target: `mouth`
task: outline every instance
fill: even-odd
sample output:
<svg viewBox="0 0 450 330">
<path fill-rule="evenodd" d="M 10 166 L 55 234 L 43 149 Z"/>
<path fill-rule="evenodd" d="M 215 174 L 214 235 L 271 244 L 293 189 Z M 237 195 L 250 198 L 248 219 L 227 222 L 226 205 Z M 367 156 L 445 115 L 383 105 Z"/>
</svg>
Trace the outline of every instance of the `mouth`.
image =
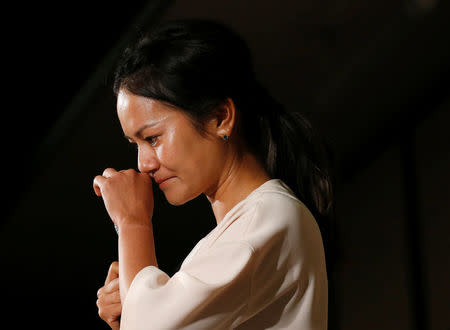
<svg viewBox="0 0 450 330">
<path fill-rule="evenodd" d="M 161 188 L 169 183 L 171 179 L 175 178 L 173 177 L 169 177 L 171 178 L 168 178 L 164 180 L 159 182 L 158 184 L 160 188 Z"/>
</svg>

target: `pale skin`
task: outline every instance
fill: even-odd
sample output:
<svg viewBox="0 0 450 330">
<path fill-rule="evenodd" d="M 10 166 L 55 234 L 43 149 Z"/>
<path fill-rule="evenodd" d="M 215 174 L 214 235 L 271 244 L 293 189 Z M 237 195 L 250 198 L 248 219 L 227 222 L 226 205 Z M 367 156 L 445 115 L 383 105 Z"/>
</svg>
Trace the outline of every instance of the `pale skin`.
<svg viewBox="0 0 450 330">
<path fill-rule="evenodd" d="M 163 192 L 167 201 L 173 205 L 181 205 L 204 193 L 210 203 L 217 223 L 219 223 L 230 209 L 263 183 L 271 179 L 260 162 L 251 154 L 242 150 L 240 140 L 235 131 L 237 114 L 233 100 L 229 98 L 218 107 L 217 115 L 207 123 L 205 128 L 209 134 L 205 137 L 201 136 L 183 112 L 166 103 L 136 95 L 122 88 L 117 95 L 117 113 L 125 137 L 138 147 L 138 172 L 132 169 L 119 171 L 109 168 L 95 178 L 93 184 L 95 193 L 103 198 L 108 214 L 119 230 L 118 248 L 119 252 L 119 262 L 111 266 L 105 285 L 99 291 L 98 298 L 99 314 L 113 329 L 119 329 L 119 322 L 121 307 L 120 302 L 125 300 L 129 288 L 136 274 L 142 269 L 148 266 L 158 267 L 155 251 L 152 222 L 153 210 L 153 201 L 152 178 L 156 182 L 170 178 L 159 187 Z M 227 141 L 222 140 L 225 134 L 231 138 Z"/>
</svg>

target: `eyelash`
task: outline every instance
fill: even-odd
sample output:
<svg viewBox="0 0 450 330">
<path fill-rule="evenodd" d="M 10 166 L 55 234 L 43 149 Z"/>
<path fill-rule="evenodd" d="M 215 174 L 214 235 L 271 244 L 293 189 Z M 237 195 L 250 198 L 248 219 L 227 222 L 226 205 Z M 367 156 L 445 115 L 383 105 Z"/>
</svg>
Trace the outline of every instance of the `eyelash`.
<svg viewBox="0 0 450 330">
<path fill-rule="evenodd" d="M 155 146 L 156 145 L 152 144 L 152 140 L 158 138 L 158 136 L 150 136 L 144 139 L 144 140 L 150 143 L 151 146 Z M 138 144 L 134 142 L 130 142 L 130 143 L 136 151 L 137 149 L 138 151 Z"/>
<path fill-rule="evenodd" d="M 146 137 L 145 139 L 148 143 L 149 141 L 151 145 L 154 146 L 156 146 L 152 144 L 152 140 L 157 138 L 159 136 L 148 136 L 150 137 Z"/>
<path fill-rule="evenodd" d="M 158 138 L 158 136 L 148 136 L 150 137 L 146 137 L 144 140 L 150 143 L 151 146 L 153 147 L 156 145 L 152 144 L 152 140 Z M 131 142 L 130 143 L 133 147 L 136 150 L 140 149 L 138 148 L 138 144 L 134 142 L 129 141 Z"/>
</svg>

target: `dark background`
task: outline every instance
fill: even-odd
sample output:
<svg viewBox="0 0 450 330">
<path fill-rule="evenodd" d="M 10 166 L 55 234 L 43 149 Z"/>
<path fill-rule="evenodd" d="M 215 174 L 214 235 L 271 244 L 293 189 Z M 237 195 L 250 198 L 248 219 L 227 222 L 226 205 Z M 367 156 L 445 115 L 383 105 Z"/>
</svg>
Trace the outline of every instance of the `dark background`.
<svg viewBox="0 0 450 330">
<path fill-rule="evenodd" d="M 206 17 L 225 22 L 242 34 L 252 50 L 259 79 L 288 110 L 304 112 L 331 147 L 336 180 L 336 271 L 330 274 L 329 329 L 450 329 L 449 241 L 450 199 L 449 183 L 450 65 L 450 2 L 437 0 L 255 1 L 181 1 L 65 2 L 53 4 L 16 3 L 3 11 L 2 76 L 3 191 L 2 219 L 0 224 L 1 296 L 5 306 L 1 328 L 26 329 L 41 327 L 48 329 L 108 329 L 97 315 L 96 292 L 102 286 L 110 263 L 117 258 L 117 238 L 101 199 L 93 194 L 92 179 L 106 168 L 136 168 L 135 154 L 123 137 L 115 112 L 115 100 L 111 90 L 111 75 L 114 62 L 123 46 L 134 40 L 137 34 L 164 20 L 187 17 Z M 215 222 L 208 201 L 202 196 L 178 208 L 169 205 L 159 190 L 155 189 L 154 227 L 158 262 L 161 269 L 172 275 L 196 242 L 214 228 Z"/>
</svg>

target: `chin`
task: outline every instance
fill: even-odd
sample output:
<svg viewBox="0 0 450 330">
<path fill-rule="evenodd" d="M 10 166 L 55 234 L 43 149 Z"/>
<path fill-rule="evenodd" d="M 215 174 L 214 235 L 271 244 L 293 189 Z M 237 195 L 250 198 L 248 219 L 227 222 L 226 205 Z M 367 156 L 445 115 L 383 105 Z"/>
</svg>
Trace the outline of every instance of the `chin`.
<svg viewBox="0 0 450 330">
<path fill-rule="evenodd" d="M 184 204 L 188 201 L 184 200 L 182 200 L 170 199 L 166 197 L 167 200 L 169 204 L 173 205 L 174 206 L 179 206 Z"/>
<path fill-rule="evenodd" d="M 179 206 L 184 204 L 192 200 L 198 196 L 199 195 L 194 195 L 184 194 L 180 192 L 172 192 L 172 193 L 168 191 L 169 192 L 164 192 L 164 194 L 168 203 L 174 206 Z"/>
</svg>

